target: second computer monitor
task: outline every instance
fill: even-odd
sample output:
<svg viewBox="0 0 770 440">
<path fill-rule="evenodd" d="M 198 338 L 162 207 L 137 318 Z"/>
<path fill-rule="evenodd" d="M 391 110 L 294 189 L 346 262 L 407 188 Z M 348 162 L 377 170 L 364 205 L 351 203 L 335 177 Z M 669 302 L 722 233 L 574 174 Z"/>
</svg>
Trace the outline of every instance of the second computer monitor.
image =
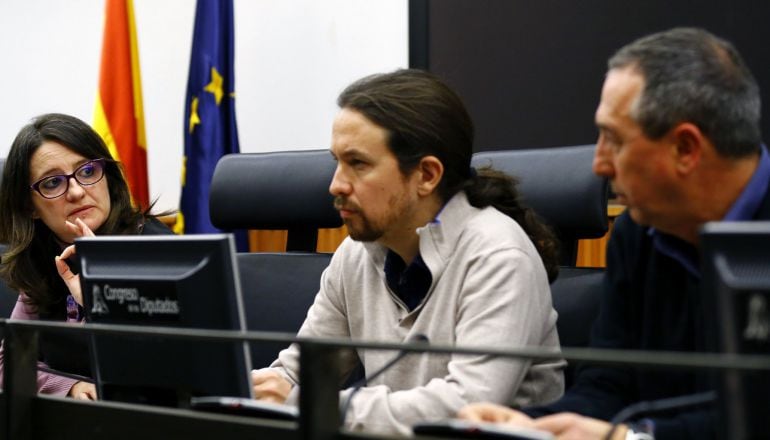
<svg viewBox="0 0 770 440">
<path fill-rule="evenodd" d="M 707 331 L 714 350 L 731 355 L 770 355 L 770 222 L 719 222 L 706 224 L 701 234 L 703 273 L 702 286 L 702 300 L 710 317 L 706 322 Z M 729 370 L 718 376 L 717 387 L 720 392 L 719 403 L 722 419 L 719 424 L 724 438 L 741 439 L 768 438 L 767 425 L 767 410 L 770 400 L 770 371 L 743 371 Z"/>
</svg>

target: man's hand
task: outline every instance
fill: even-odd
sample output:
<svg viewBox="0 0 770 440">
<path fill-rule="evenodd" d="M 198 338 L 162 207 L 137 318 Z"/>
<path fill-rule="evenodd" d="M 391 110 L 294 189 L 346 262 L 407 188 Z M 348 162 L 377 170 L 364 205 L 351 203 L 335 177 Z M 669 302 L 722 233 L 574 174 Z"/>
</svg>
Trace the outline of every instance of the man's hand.
<svg viewBox="0 0 770 440">
<path fill-rule="evenodd" d="M 93 401 L 97 400 L 97 395 L 95 385 L 87 382 L 79 381 L 74 384 L 70 390 L 68 394 L 71 397 L 78 400 L 89 400 Z"/>
<path fill-rule="evenodd" d="M 514 426 L 530 428 L 534 427 L 534 421 L 530 417 L 523 413 L 504 406 L 490 403 L 473 403 L 462 408 L 458 413 L 458 418 L 477 422 L 486 422 L 497 423 Z"/>
<path fill-rule="evenodd" d="M 609 423 L 601 420 L 586 417 L 571 413 L 561 413 L 533 419 L 523 413 L 504 406 L 488 403 L 475 403 L 466 406 L 458 414 L 458 418 L 478 422 L 488 422 L 511 426 L 530 428 L 551 432 L 560 440 L 604 440 L 612 427 Z M 628 428 L 624 425 L 619 425 L 613 435 L 612 440 L 624 440 Z"/>
<path fill-rule="evenodd" d="M 534 428 L 551 432 L 560 440 L 604 440 L 612 427 L 610 423 L 600 420 L 582 416 L 572 413 L 561 413 L 542 417 L 534 420 Z M 627 431 L 627 426 L 621 424 L 615 431 L 611 440 L 620 440 L 624 439 Z"/>
<path fill-rule="evenodd" d="M 270 370 L 253 370 L 251 373 L 252 384 L 255 398 L 258 400 L 281 404 L 285 403 L 292 386 L 280 373 Z"/>
<path fill-rule="evenodd" d="M 55 263 L 59 274 L 76 302 L 82 307 L 83 301 L 80 283 L 79 279 L 79 275 L 75 275 L 70 269 L 66 261 L 70 257 L 76 254 L 75 245 L 70 245 L 64 249 L 60 255 L 55 258 Z M 77 237 L 86 236 L 95 236 L 92 230 L 78 217 L 74 223 L 67 221 L 64 223 Z"/>
</svg>

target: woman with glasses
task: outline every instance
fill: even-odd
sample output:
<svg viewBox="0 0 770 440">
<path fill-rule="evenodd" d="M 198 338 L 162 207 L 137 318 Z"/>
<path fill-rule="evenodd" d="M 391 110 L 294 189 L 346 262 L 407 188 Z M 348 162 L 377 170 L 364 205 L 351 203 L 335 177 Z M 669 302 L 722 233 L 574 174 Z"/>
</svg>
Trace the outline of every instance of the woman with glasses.
<svg viewBox="0 0 770 440">
<path fill-rule="evenodd" d="M 76 237 L 97 234 L 171 234 L 169 230 L 153 216 L 132 205 L 129 190 L 119 165 L 111 156 L 101 137 L 88 125 L 75 117 L 61 114 L 46 114 L 36 118 L 19 132 L 10 149 L 0 185 L 0 242 L 8 245 L 0 266 L 0 278 L 21 293 L 10 318 L 79 322 L 83 316 L 77 264 L 73 244 Z M 95 386 L 87 379 L 90 374 L 87 343 L 84 338 L 65 335 L 41 334 L 37 381 L 38 392 L 92 400 L 96 398 Z M 0 351 L 0 373 L 2 373 L 2 351 Z"/>
</svg>

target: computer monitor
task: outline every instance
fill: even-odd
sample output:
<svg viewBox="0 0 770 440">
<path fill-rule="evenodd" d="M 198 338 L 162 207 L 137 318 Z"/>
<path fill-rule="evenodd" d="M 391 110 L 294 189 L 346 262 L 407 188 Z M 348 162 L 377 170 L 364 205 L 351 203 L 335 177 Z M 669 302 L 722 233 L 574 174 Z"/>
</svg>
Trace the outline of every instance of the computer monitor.
<svg viewBox="0 0 770 440">
<path fill-rule="evenodd" d="M 703 276 L 702 282 L 704 301 L 707 313 L 711 313 L 715 324 L 709 327 L 715 350 L 731 354 L 770 354 L 770 222 L 719 222 L 706 224 L 701 233 Z M 727 371 L 719 375 L 718 382 L 720 414 L 724 419 L 719 424 L 723 429 L 722 438 L 738 439 L 768 438 L 767 423 L 767 410 L 770 403 L 770 372 Z"/>
<path fill-rule="evenodd" d="M 161 326 L 206 329 L 246 330 L 233 238 L 229 233 L 208 235 L 104 236 L 78 238 L 75 243 L 81 266 L 80 275 L 86 318 L 89 322 L 146 326 Z M 222 396 L 251 397 L 249 352 L 247 342 L 211 342 L 148 336 L 92 335 L 92 368 L 100 399 L 187 408 L 192 397 L 217 395 Z"/>
</svg>

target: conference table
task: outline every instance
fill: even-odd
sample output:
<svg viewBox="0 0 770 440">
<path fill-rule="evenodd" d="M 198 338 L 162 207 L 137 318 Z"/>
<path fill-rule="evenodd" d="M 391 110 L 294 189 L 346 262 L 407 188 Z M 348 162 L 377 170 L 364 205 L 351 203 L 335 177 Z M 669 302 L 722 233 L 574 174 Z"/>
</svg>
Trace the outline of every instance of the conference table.
<svg viewBox="0 0 770 440">
<path fill-rule="evenodd" d="M 770 355 L 725 355 L 714 353 L 688 353 L 562 348 L 561 352 L 535 347 L 505 349 L 478 347 L 469 348 L 432 345 L 422 343 L 400 344 L 343 340 L 298 338 L 290 334 L 278 333 L 94 324 L 75 325 L 53 322 L 0 320 L 4 341 L 4 388 L 0 396 L 0 439 L 26 440 L 31 439 L 160 440 L 181 438 L 186 440 L 207 439 L 363 439 L 384 437 L 348 432 L 340 427 L 338 350 L 358 348 L 404 352 L 483 354 L 516 358 L 547 359 L 562 357 L 570 361 L 584 361 L 598 364 L 681 369 L 704 368 L 727 371 L 746 371 L 770 374 Z M 301 357 L 300 376 L 301 387 L 298 420 L 294 421 L 211 413 L 192 410 L 103 401 L 91 402 L 36 394 L 36 366 L 39 334 L 46 332 L 103 335 L 145 335 L 174 339 L 218 341 L 268 341 L 299 344 Z"/>
</svg>

